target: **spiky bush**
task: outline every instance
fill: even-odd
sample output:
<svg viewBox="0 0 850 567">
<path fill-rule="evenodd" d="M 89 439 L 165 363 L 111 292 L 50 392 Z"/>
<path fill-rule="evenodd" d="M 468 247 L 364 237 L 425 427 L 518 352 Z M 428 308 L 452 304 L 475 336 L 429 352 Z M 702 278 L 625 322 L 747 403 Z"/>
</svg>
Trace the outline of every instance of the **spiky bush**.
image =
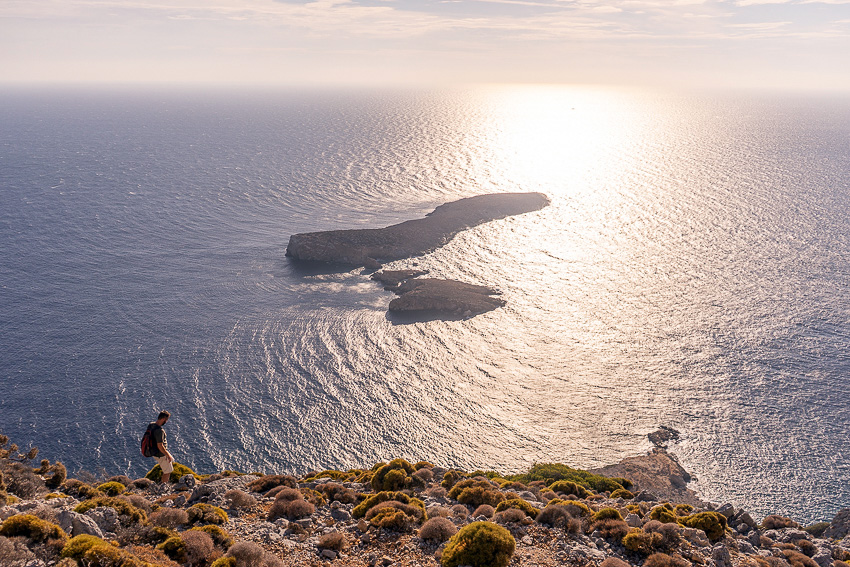
<svg viewBox="0 0 850 567">
<path fill-rule="evenodd" d="M 267 518 L 268 521 L 274 521 L 280 518 L 285 518 L 292 521 L 308 517 L 315 513 L 315 506 L 302 498 L 293 500 L 279 499 L 274 501 L 268 513 Z"/>
<path fill-rule="evenodd" d="M 590 492 L 582 486 L 572 481 L 560 480 L 552 483 L 549 487 L 549 489 L 556 493 L 567 495 L 571 494 L 581 498 L 585 498 L 590 496 Z"/>
<path fill-rule="evenodd" d="M 800 525 L 789 518 L 778 515 L 767 515 L 762 522 L 762 527 L 765 529 L 773 529 L 796 528 Z"/>
<path fill-rule="evenodd" d="M 656 533 L 661 536 L 661 540 L 655 544 L 656 548 L 669 551 L 675 549 L 681 541 L 681 527 L 675 523 L 663 523 L 653 520 L 648 521 L 643 527 L 644 531 L 651 533 Z"/>
<path fill-rule="evenodd" d="M 423 512 L 423 516 L 425 511 L 425 507 L 423 502 L 417 498 L 413 498 L 402 492 L 383 491 L 369 497 L 352 509 L 352 516 L 355 518 L 363 518 L 371 508 L 383 502 L 390 501 L 397 501 L 404 504 L 408 504 L 419 507 Z"/>
<path fill-rule="evenodd" d="M 25 537 L 35 542 L 44 542 L 50 540 L 58 540 L 62 541 L 67 540 L 67 534 L 57 525 L 39 518 L 31 514 L 19 514 L 6 519 L 0 526 L 0 535 L 7 537 L 13 537 L 20 536 Z"/>
<path fill-rule="evenodd" d="M 656 520 L 662 523 L 676 522 L 677 516 L 673 507 L 668 503 L 664 503 L 651 508 L 649 516 L 652 520 Z"/>
<path fill-rule="evenodd" d="M 182 539 L 179 535 L 177 535 L 170 537 L 155 548 L 163 552 L 171 559 L 179 563 L 184 563 L 186 560 L 185 551 L 185 546 Z"/>
<path fill-rule="evenodd" d="M 466 474 L 462 471 L 451 469 L 444 473 L 443 479 L 440 486 L 444 488 L 449 491 L 455 484 L 466 477 Z"/>
<path fill-rule="evenodd" d="M 104 494 L 91 485 L 77 479 L 67 479 L 61 488 L 67 493 L 81 499 L 86 499 L 102 497 L 105 495 Z"/>
<path fill-rule="evenodd" d="M 185 525 L 189 523 L 189 518 L 188 514 L 185 510 L 177 508 L 161 508 L 149 516 L 149 522 L 151 525 L 173 529 L 179 526 Z"/>
<path fill-rule="evenodd" d="M 482 504 L 487 504 L 496 507 L 500 503 L 506 499 L 503 493 L 496 488 L 487 479 L 480 478 L 466 479 L 462 480 L 456 483 L 449 492 L 449 497 L 454 499 L 463 504 L 476 507 Z"/>
<path fill-rule="evenodd" d="M 693 512 L 694 508 L 692 505 L 686 504 L 677 504 L 674 509 L 675 513 L 679 516 L 685 516 L 689 515 Z"/>
<path fill-rule="evenodd" d="M 117 496 L 123 493 L 126 489 L 125 485 L 118 482 L 113 481 L 104 483 L 98 486 L 97 489 L 107 495 L 112 497 Z"/>
<path fill-rule="evenodd" d="M 407 461 L 403 459 L 395 459 L 375 470 L 371 482 L 372 487 L 376 492 L 385 491 L 397 491 L 408 487 L 413 483 L 410 476 L 414 471 L 413 466 Z"/>
<path fill-rule="evenodd" d="M 229 533 L 220 527 L 215 525 L 204 525 L 206 526 L 193 527 L 190 531 L 200 531 L 208 534 L 212 539 L 215 546 L 225 551 L 235 543 Z"/>
<path fill-rule="evenodd" d="M 405 532 L 410 530 L 414 525 L 422 522 L 425 517 L 425 512 L 423 507 L 391 500 L 382 502 L 370 508 L 365 517 L 373 526 L 400 532 Z"/>
<path fill-rule="evenodd" d="M 536 521 L 541 524 L 562 528 L 569 533 L 576 533 L 580 531 L 581 526 L 581 522 L 574 518 L 569 512 L 566 506 L 557 504 L 553 505 L 548 505 L 536 516 Z"/>
<path fill-rule="evenodd" d="M 252 481 L 247 484 L 246 488 L 253 492 L 264 493 L 279 486 L 284 486 L 295 489 L 298 486 L 297 481 L 293 476 L 287 475 L 266 475 Z"/>
<path fill-rule="evenodd" d="M 671 556 L 663 553 L 654 553 L 648 557 L 644 562 L 643 567 L 690 567 L 691 564 L 680 556 L 676 555 Z"/>
<path fill-rule="evenodd" d="M 197 503 L 187 509 L 188 520 L 190 524 L 211 524 L 218 525 L 226 523 L 228 519 L 227 513 L 219 507 L 204 503 Z"/>
<path fill-rule="evenodd" d="M 236 509 L 248 510 L 256 506 L 257 500 L 249 494 L 239 489 L 230 489 L 224 493 L 224 497 L 230 507 Z"/>
<path fill-rule="evenodd" d="M 631 567 L 630 564 L 623 560 L 615 557 L 607 557 L 598 567 Z"/>
<path fill-rule="evenodd" d="M 623 520 L 621 513 L 617 510 L 613 508 L 607 507 L 609 508 L 602 508 L 597 512 L 593 514 L 592 518 L 594 522 L 598 522 L 604 520 L 610 519 L 619 520 Z"/>
<path fill-rule="evenodd" d="M 196 479 L 200 480 L 200 476 L 186 466 L 175 461 L 172 464 L 174 469 L 169 478 L 169 483 L 173 484 L 178 482 L 182 476 L 189 474 L 193 475 Z M 163 473 L 161 468 L 157 463 L 145 476 L 145 478 L 157 483 L 161 482 Z"/>
<path fill-rule="evenodd" d="M 47 488 L 54 490 L 58 488 L 66 481 L 67 475 L 67 470 L 63 463 L 59 462 L 56 462 L 47 469 L 46 473 L 45 484 Z"/>
<path fill-rule="evenodd" d="M 473 517 L 478 517 L 483 516 L 487 518 L 492 518 L 496 511 L 493 506 L 487 504 L 483 504 L 478 506 L 472 514 Z"/>
<path fill-rule="evenodd" d="M 436 543 L 441 543 L 449 539 L 457 532 L 457 528 L 453 522 L 443 517 L 433 517 L 426 521 L 419 530 L 419 537 L 424 540 L 429 540 Z"/>
<path fill-rule="evenodd" d="M 495 511 L 500 512 L 510 508 L 521 510 L 528 516 L 534 519 L 540 511 L 525 500 L 521 498 L 511 498 L 501 502 L 496 506 Z"/>
<path fill-rule="evenodd" d="M 333 532 L 321 535 L 316 545 L 318 549 L 329 549 L 338 552 L 340 552 L 346 549 L 348 544 L 344 534 L 337 532 Z"/>
<path fill-rule="evenodd" d="M 620 541 L 629 533 L 629 527 L 622 519 L 607 518 L 595 522 L 593 526 L 594 530 L 599 532 L 602 537 L 607 540 Z"/>
<path fill-rule="evenodd" d="M 300 490 L 284 486 L 279 486 L 269 490 L 266 494 L 267 497 L 273 497 L 277 500 L 284 500 L 289 501 L 303 499 L 303 495 Z"/>
<path fill-rule="evenodd" d="M 83 502 L 73 509 L 76 512 L 82 514 L 92 509 L 99 507 L 109 507 L 114 509 L 122 518 L 122 523 L 126 524 L 144 522 L 147 518 L 145 512 L 134 506 L 128 500 L 118 497 L 100 497 Z"/>
<path fill-rule="evenodd" d="M 453 536 L 449 541 L 441 556 L 441 566 L 446 567 L 457 567 L 461 565 L 467 565 L 471 567 L 506 567 L 510 561 L 516 546 L 515 540 L 508 530 L 491 522 L 475 522 L 464 527 Z"/>
<path fill-rule="evenodd" d="M 6 491 L 22 498 L 33 498 L 40 493 L 46 492 L 46 485 L 42 478 L 35 474 L 32 468 L 27 466 L 20 462 L 11 462 L 5 464 L 4 471 L 4 482 L 6 485 Z"/>
<path fill-rule="evenodd" d="M 60 555 L 65 558 L 71 558 L 75 560 L 80 560 L 91 547 L 101 544 L 107 543 L 102 539 L 93 535 L 81 534 L 70 539 L 63 548 Z"/>
<path fill-rule="evenodd" d="M 227 555 L 216 562 L 210 567 L 274 567 L 280 564 L 280 561 L 273 555 L 267 552 L 260 546 L 252 542 L 241 541 L 234 544 L 228 551 Z M 220 565 L 216 565 L 219 561 L 223 561 Z M 232 558 L 232 562 L 226 561 Z"/>
<path fill-rule="evenodd" d="M 83 556 L 79 563 L 88 567 L 148 567 L 143 561 L 130 553 L 107 543 L 103 543 L 91 547 Z"/>
<path fill-rule="evenodd" d="M 317 487 L 319 491 L 323 493 L 327 497 L 328 501 L 337 501 L 343 503 L 353 503 L 357 501 L 356 493 L 352 490 L 334 482 L 328 482 Z"/>
<path fill-rule="evenodd" d="M 208 558 L 215 552 L 215 547 L 212 539 L 209 534 L 201 531 L 190 530 L 182 533 L 181 537 L 184 547 L 185 562 L 190 566 L 194 566 L 206 564 Z"/>
<path fill-rule="evenodd" d="M 318 508 L 326 505 L 327 501 L 323 495 L 323 494 L 315 490 L 306 487 L 299 489 L 304 499 L 312 504 Z"/>
<path fill-rule="evenodd" d="M 587 471 L 576 469 L 560 463 L 541 463 L 533 466 L 527 473 L 509 476 L 508 479 L 528 484 L 533 481 L 542 480 L 548 485 L 559 480 L 571 481 L 582 486 L 601 492 L 614 491 L 621 488 L 630 488 L 633 484 L 625 478 L 610 478 L 593 474 Z"/>
<path fill-rule="evenodd" d="M 710 511 L 702 512 L 680 519 L 680 523 L 688 527 L 703 530 L 709 539 L 714 542 L 720 539 L 724 536 L 727 524 L 726 517 L 716 512 Z"/>
<path fill-rule="evenodd" d="M 629 500 L 633 499 L 635 495 L 630 491 L 624 488 L 618 489 L 611 493 L 610 497 L 613 499 L 616 498 L 621 498 L 625 500 Z"/>
<path fill-rule="evenodd" d="M 662 538 L 658 533 L 649 533 L 639 528 L 633 528 L 622 538 L 622 543 L 626 549 L 634 552 L 643 554 L 648 556 L 654 552 L 654 547 L 661 542 Z"/>
<path fill-rule="evenodd" d="M 546 506 L 559 505 L 564 506 L 566 509 L 572 516 L 577 518 L 582 517 L 590 517 L 593 513 L 589 507 L 582 502 L 571 500 L 553 499 L 548 502 Z"/>
<path fill-rule="evenodd" d="M 527 518 L 526 514 L 521 510 L 514 508 L 508 508 L 500 512 L 497 512 L 494 516 L 494 521 L 500 524 L 513 524 L 522 522 Z"/>
</svg>

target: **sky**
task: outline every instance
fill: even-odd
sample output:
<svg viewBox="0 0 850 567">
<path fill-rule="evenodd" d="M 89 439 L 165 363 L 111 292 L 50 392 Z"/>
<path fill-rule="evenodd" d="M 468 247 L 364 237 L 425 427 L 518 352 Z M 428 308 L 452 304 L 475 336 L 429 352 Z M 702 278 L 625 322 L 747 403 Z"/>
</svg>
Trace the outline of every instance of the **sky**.
<svg viewBox="0 0 850 567">
<path fill-rule="evenodd" d="M 483 83 L 560 83 L 802 89 L 850 91 L 850 0 L 206 0 L 0 0 L 0 83 L 216 83 L 294 85 L 392 84 L 431 85 Z"/>
</svg>

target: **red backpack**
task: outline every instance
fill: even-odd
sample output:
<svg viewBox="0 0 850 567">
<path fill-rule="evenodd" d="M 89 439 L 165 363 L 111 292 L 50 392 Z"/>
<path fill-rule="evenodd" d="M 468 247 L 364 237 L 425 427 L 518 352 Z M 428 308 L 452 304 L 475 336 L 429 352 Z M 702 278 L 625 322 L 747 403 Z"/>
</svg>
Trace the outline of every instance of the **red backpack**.
<svg viewBox="0 0 850 567">
<path fill-rule="evenodd" d="M 157 452 L 155 439 L 153 433 L 159 427 L 154 423 L 148 424 L 148 426 L 141 440 L 141 452 L 144 457 L 153 457 Z"/>
</svg>

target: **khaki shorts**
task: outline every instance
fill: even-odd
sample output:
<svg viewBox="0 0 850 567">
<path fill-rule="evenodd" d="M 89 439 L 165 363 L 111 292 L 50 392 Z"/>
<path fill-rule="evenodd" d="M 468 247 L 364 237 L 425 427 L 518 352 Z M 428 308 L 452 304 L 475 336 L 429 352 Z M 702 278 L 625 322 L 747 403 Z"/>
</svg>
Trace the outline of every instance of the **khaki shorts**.
<svg viewBox="0 0 850 567">
<path fill-rule="evenodd" d="M 173 470 L 173 464 L 169 461 L 167 456 L 160 457 L 156 457 L 156 462 L 160 465 L 163 474 L 170 474 Z"/>
</svg>

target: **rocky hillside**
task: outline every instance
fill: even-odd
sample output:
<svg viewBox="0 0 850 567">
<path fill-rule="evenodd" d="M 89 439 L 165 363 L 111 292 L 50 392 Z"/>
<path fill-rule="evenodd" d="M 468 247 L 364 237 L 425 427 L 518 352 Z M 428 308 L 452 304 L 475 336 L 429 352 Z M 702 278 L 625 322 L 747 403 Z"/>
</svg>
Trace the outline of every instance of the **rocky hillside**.
<svg viewBox="0 0 850 567">
<path fill-rule="evenodd" d="M 744 510 L 700 502 L 680 481 L 684 472 L 670 455 L 660 449 L 642 458 L 629 459 L 600 475 L 558 464 L 540 464 L 521 475 L 501 476 L 491 471 L 461 471 L 399 459 L 364 470 L 313 472 L 299 478 L 289 475 L 232 472 L 201 476 L 179 466 L 167 487 L 156 482 L 161 475 L 157 466 L 142 480 L 125 477 L 69 479 L 61 463 L 32 464 L 35 453 L 23 454 L 0 435 L 0 564 L 4 567 L 155 567 L 402 566 L 513 566 L 690 567 L 850 567 L 850 510 L 841 511 L 832 523 L 801 527 L 791 519 L 774 516 L 756 520 Z M 619 476 L 620 471 L 632 473 L 636 482 Z"/>
</svg>

